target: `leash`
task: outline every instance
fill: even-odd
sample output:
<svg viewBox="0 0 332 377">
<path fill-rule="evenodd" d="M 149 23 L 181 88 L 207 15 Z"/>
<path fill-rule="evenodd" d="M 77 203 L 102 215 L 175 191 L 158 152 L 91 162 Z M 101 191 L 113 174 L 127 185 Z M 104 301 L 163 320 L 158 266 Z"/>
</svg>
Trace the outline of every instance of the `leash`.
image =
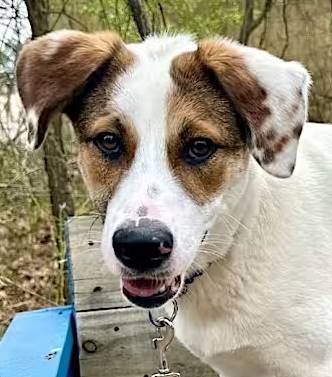
<svg viewBox="0 0 332 377">
<path fill-rule="evenodd" d="M 159 355 L 159 365 L 158 372 L 152 375 L 151 377 L 181 377 L 179 372 L 171 372 L 168 363 L 166 356 L 166 352 L 171 344 L 175 336 L 174 321 L 178 312 L 178 305 L 176 301 L 177 300 L 173 300 L 173 314 L 169 317 L 161 316 L 156 319 L 153 318 L 151 311 L 149 311 L 149 320 L 152 325 L 157 329 L 158 336 L 152 339 L 155 350 L 157 350 Z M 203 271 L 199 270 L 193 272 L 189 277 L 185 278 L 185 281 L 183 289 L 180 295 L 181 296 L 187 293 L 188 289 L 188 285 L 192 284 L 196 278 L 202 275 Z"/>
<path fill-rule="evenodd" d="M 181 377 L 179 373 L 175 372 L 171 372 L 168 364 L 166 356 L 166 352 L 168 349 L 174 338 L 174 326 L 173 322 L 176 316 L 178 311 L 178 307 L 177 302 L 173 299 L 173 312 L 171 317 L 162 316 L 155 319 L 153 317 L 151 311 L 149 311 L 149 319 L 152 324 L 157 328 L 158 336 L 153 339 L 154 348 L 158 351 L 159 357 L 159 365 L 158 372 L 152 375 L 151 377 Z"/>
</svg>

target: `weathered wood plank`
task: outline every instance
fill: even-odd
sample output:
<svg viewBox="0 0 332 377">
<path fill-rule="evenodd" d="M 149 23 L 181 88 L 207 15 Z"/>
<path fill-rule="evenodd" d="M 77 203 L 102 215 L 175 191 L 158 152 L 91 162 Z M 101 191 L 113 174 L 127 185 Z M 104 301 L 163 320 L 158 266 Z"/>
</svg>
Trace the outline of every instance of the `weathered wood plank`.
<svg viewBox="0 0 332 377">
<path fill-rule="evenodd" d="M 158 364 L 157 353 L 152 346 L 152 338 L 156 336 L 155 329 L 149 324 L 146 311 L 133 308 L 122 308 L 95 312 L 77 313 L 77 321 L 80 331 L 81 377 L 104 376 L 106 371 L 110 376 L 119 377 L 140 377 L 149 376 L 156 371 Z M 213 377 L 217 375 L 189 353 L 179 342 L 175 341 L 169 349 L 168 356 L 169 363 L 173 370 L 179 372 L 185 377 Z M 90 344 L 90 348 L 85 346 Z M 91 352 L 92 348 L 96 352 Z"/>
<path fill-rule="evenodd" d="M 128 303 L 123 298 L 119 289 L 119 279 L 113 276 L 108 270 L 104 263 L 102 254 L 100 250 L 100 244 L 102 228 L 102 223 L 95 217 L 91 216 L 73 217 L 67 224 L 67 244 L 69 251 L 71 274 L 71 284 L 75 307 L 76 311 L 83 311 L 124 307 L 128 307 Z"/>
<path fill-rule="evenodd" d="M 100 244 L 102 224 L 94 218 L 85 216 L 73 218 L 69 221 L 66 227 L 67 248 L 69 253 L 71 282 L 76 312 L 77 327 L 79 340 L 81 377 L 103 377 L 107 376 L 116 377 L 148 377 L 157 370 L 158 363 L 157 354 L 152 347 L 152 338 L 156 335 L 154 327 L 148 321 L 147 312 L 130 306 L 122 297 L 119 287 L 119 279 L 111 274 L 105 266 L 100 249 Z M 168 360 L 174 371 L 180 371 L 184 377 L 216 377 L 215 373 L 186 350 L 178 341 L 174 341 L 169 351 Z"/>
</svg>

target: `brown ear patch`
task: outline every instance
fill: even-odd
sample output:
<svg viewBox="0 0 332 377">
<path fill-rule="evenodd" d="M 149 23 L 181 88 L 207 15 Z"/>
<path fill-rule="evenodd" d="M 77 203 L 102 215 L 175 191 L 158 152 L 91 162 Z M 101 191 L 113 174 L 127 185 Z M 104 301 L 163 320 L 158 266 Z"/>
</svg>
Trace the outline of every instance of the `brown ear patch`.
<svg viewBox="0 0 332 377">
<path fill-rule="evenodd" d="M 299 136 L 306 119 L 308 90 L 310 86 L 310 76 L 303 66 L 296 62 L 286 62 L 264 51 L 244 46 L 226 39 L 216 39 L 214 40 L 206 40 L 199 44 L 197 54 L 204 65 L 213 70 L 220 83 L 237 110 L 245 119 L 250 130 L 251 138 L 250 148 L 253 155 L 261 166 L 272 175 L 284 178 L 290 176 L 292 172 L 289 167 L 295 165 Z"/>
<path fill-rule="evenodd" d="M 261 127 L 268 116 L 271 115 L 271 109 L 264 104 L 267 97 L 267 93 L 265 89 L 261 87 L 255 78 L 249 72 L 241 55 L 235 48 L 227 47 L 210 40 L 205 40 L 200 44 L 197 52 L 201 61 L 216 72 L 217 76 L 240 113 L 245 117 L 250 125 L 256 128 Z"/>
<path fill-rule="evenodd" d="M 84 84 L 90 75 L 94 72 L 108 59 L 117 56 L 118 66 L 130 64 L 133 58 L 117 34 L 110 32 L 91 34 L 75 31 L 60 31 L 49 34 L 27 44 L 19 55 L 16 72 L 18 90 L 25 108 L 28 112 L 34 112 L 33 120 L 37 121 L 38 132 L 34 147 L 38 147 L 43 140 L 50 118 L 56 113 L 62 111 L 72 98 L 74 91 Z"/>
<path fill-rule="evenodd" d="M 168 159 L 173 174 L 197 203 L 203 204 L 212 199 L 221 189 L 231 185 L 235 175 L 245 167 L 248 158 L 247 137 L 246 130 L 229 99 L 222 89 L 212 70 L 204 65 L 196 52 L 190 52 L 179 55 L 172 61 L 170 72 L 173 84 L 168 101 L 168 115 L 167 122 L 168 126 L 167 145 Z M 209 138 L 215 143 L 221 146 L 207 161 L 199 165 L 192 166 L 185 162 L 182 155 L 183 148 L 191 139 L 198 137 Z"/>
</svg>

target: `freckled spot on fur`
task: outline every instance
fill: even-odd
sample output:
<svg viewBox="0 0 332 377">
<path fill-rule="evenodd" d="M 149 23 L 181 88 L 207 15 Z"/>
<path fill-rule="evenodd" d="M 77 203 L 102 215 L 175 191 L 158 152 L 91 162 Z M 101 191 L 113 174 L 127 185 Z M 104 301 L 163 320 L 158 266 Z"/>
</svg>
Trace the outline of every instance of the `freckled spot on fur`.
<svg viewBox="0 0 332 377">
<path fill-rule="evenodd" d="M 291 108 L 291 112 L 292 114 L 290 115 L 293 115 L 298 112 L 299 108 L 299 103 L 294 103 Z"/>
<path fill-rule="evenodd" d="M 275 130 L 274 129 L 270 129 L 266 132 L 265 136 L 266 140 L 271 141 L 275 140 L 277 136 L 277 134 Z"/>
<path fill-rule="evenodd" d="M 266 144 L 265 140 L 260 133 L 259 133 L 255 135 L 255 147 L 260 150 L 260 149 L 264 149 L 264 148 Z"/>
<path fill-rule="evenodd" d="M 275 153 L 273 149 L 268 148 L 266 149 L 265 149 L 263 158 L 262 159 L 262 163 L 267 164 L 269 164 L 274 161 L 275 157 Z"/>
<path fill-rule="evenodd" d="M 274 149 L 274 150 L 276 153 L 280 153 L 288 142 L 289 142 L 289 136 L 285 135 L 275 144 Z"/>
<path fill-rule="evenodd" d="M 290 138 L 288 135 L 284 135 L 280 140 L 280 143 L 285 144 L 287 144 L 289 142 Z"/>
<path fill-rule="evenodd" d="M 145 206 L 140 206 L 137 211 L 137 215 L 140 217 L 142 217 L 147 216 L 148 212 L 148 208 Z"/>
</svg>

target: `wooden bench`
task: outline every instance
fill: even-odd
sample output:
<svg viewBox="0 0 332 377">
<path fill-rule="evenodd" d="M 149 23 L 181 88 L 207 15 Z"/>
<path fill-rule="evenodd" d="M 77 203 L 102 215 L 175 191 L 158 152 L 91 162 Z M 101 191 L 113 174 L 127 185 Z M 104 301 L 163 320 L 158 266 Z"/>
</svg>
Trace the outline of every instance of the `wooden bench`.
<svg viewBox="0 0 332 377">
<path fill-rule="evenodd" d="M 66 360 L 73 359 L 78 351 L 80 368 L 79 377 L 149 377 L 158 370 L 158 356 L 152 345 L 152 339 L 156 334 L 156 329 L 149 323 L 147 311 L 133 307 L 124 300 L 119 289 L 119 279 L 110 274 L 104 263 L 100 248 L 102 225 L 97 218 L 89 216 L 71 218 L 65 228 L 68 262 L 70 300 L 72 304 L 74 321 L 73 328 L 77 335 L 77 347 L 72 341 L 70 353 Z M 172 370 L 180 372 L 182 377 L 217 377 L 216 373 L 202 363 L 182 346 L 178 341 L 174 341 L 171 346 L 167 355 Z M 69 368 L 68 374 L 27 374 L 23 377 L 61 377 L 74 376 L 76 364 L 72 361 L 67 367 L 63 365 L 63 369 Z M 15 373 L 3 374 L 0 365 L 0 377 L 17 377 Z M 20 338 L 20 342 L 30 342 L 25 336 Z M 62 347 L 67 347 L 64 341 Z M 2 352 L 0 347 L 0 361 Z"/>
</svg>

